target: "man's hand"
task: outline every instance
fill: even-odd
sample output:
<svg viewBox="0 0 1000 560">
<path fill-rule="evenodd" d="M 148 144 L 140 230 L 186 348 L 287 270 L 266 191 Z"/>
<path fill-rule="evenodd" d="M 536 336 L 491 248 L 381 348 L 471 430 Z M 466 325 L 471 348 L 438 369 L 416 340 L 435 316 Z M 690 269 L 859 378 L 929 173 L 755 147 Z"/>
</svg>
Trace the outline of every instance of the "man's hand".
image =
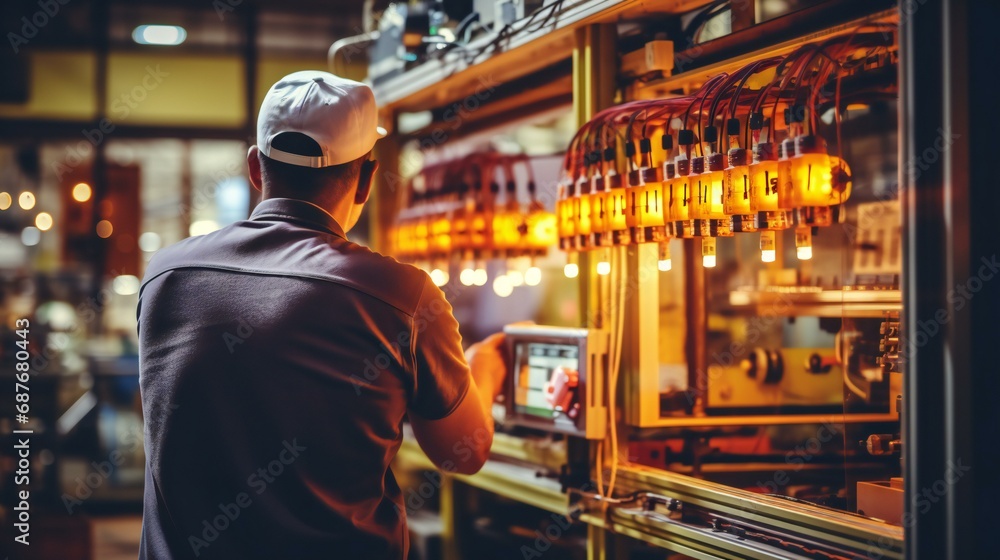
<svg viewBox="0 0 1000 560">
<path fill-rule="evenodd" d="M 502 392 L 504 380 L 507 372 L 506 355 L 506 342 L 504 333 L 500 332 L 489 336 L 481 342 L 471 345 L 465 353 L 472 375 L 481 391 L 484 402 L 484 407 L 489 411 L 495 398 Z"/>
</svg>

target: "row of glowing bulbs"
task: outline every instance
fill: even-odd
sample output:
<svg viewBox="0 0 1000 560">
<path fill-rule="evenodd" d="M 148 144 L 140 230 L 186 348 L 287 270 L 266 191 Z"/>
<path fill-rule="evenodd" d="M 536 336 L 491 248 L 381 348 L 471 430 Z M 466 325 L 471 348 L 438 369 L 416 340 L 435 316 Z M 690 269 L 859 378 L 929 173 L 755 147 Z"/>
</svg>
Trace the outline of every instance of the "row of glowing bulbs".
<svg viewBox="0 0 1000 560">
<path fill-rule="evenodd" d="M 707 170 L 696 175 L 702 176 L 713 175 L 710 185 L 711 189 L 702 196 L 700 185 L 698 205 L 690 210 L 685 208 L 682 215 L 666 217 L 675 212 L 673 207 L 659 202 L 662 198 L 653 198 L 657 201 L 651 204 L 647 194 L 645 210 L 629 212 L 618 204 L 624 205 L 625 195 L 614 195 L 609 203 L 614 205 L 613 213 L 630 227 L 643 224 L 629 222 L 637 216 L 649 216 L 659 220 L 653 226 L 663 226 L 665 222 L 684 221 L 693 218 L 707 220 L 726 220 L 733 214 L 748 215 L 779 212 L 786 213 L 799 206 L 827 206 L 845 201 L 851 192 L 849 181 L 845 191 L 838 193 L 832 189 L 832 169 L 839 168 L 850 174 L 846 162 L 825 153 L 825 143 L 804 153 L 798 153 L 799 145 L 795 144 L 795 157 L 789 156 L 792 139 L 784 141 L 783 157 L 778 160 L 759 160 L 755 157 L 752 165 L 730 163 L 730 167 Z M 795 227 L 796 256 L 801 260 L 812 259 L 812 225 Z M 760 228 L 761 261 L 768 263 L 776 261 L 776 229 Z M 702 235 L 702 265 L 709 268 L 717 266 L 716 236 Z M 750 195 L 744 194 L 741 208 L 729 208 L 729 199 L 733 198 L 733 187 L 728 184 L 738 175 L 743 175 L 745 190 L 748 183 Z M 672 189 L 674 182 L 682 183 L 690 175 L 681 174 L 652 183 L 628 187 L 638 189 Z M 773 177 L 787 177 L 784 182 L 792 186 L 787 196 L 784 189 L 774 189 L 769 196 L 765 169 Z M 661 241 L 658 268 L 663 272 L 671 269 L 668 245 Z M 579 273 L 578 265 L 570 259 L 564 270 L 567 277 L 576 277 Z M 597 274 L 606 275 L 610 273 L 610 265 L 605 258 L 600 258 L 597 265 Z M 560 201 L 560 206 L 568 204 L 571 199 L 581 197 L 581 192 Z M 676 207 L 685 198 L 670 197 Z M 723 154 L 713 154 L 720 161 Z M 756 203 L 766 201 L 758 209 Z M 765 185 L 762 190 L 755 183 Z M 560 236 L 564 234 L 560 223 Z M 685 184 L 684 193 L 690 187 Z"/>
<path fill-rule="evenodd" d="M 517 257 L 506 260 L 506 271 L 493 278 L 492 287 L 497 296 L 507 297 L 512 294 L 514 288 L 522 286 L 537 286 L 542 280 L 542 270 L 533 263 L 530 257 Z M 485 261 L 475 261 L 467 259 L 462 263 L 459 278 L 460 283 L 465 286 L 485 286 L 489 280 Z M 447 263 L 429 270 L 429 274 L 434 284 L 440 287 L 445 285 L 451 280 Z M 426 270 L 427 266 L 417 265 Z"/>
<path fill-rule="evenodd" d="M 773 248 L 761 250 L 761 261 L 767 263 L 776 261 L 775 238 L 776 231 L 771 230 L 760 231 L 762 239 L 761 246 L 768 246 Z M 716 237 L 705 237 L 702 241 L 703 258 L 702 263 L 705 268 L 713 268 L 717 265 L 716 246 Z M 665 272 L 672 270 L 672 262 L 669 251 L 668 244 L 665 242 L 660 244 L 660 248 L 657 263 L 658 271 Z M 575 278 L 579 276 L 580 269 L 576 259 L 577 253 L 569 253 L 569 260 L 564 266 L 564 275 L 568 278 Z M 601 255 L 596 265 L 596 271 L 598 275 L 605 276 L 609 275 L 611 271 L 611 265 L 606 253 Z M 797 246 L 797 257 L 801 260 L 809 260 L 812 256 L 812 248 L 811 244 Z M 603 253 L 607 248 L 597 250 Z"/>
<path fill-rule="evenodd" d="M 28 246 L 37 245 L 40 241 L 40 232 L 49 231 L 54 225 L 54 219 L 50 213 L 43 211 L 37 214 L 34 221 L 35 226 L 25 228 L 22 232 L 22 242 Z M 86 183 L 81 182 L 74 186 L 71 193 L 74 200 L 78 202 L 85 202 L 91 199 L 92 193 L 91 187 Z M 17 201 L 20 208 L 29 211 L 35 208 L 37 200 L 34 194 L 30 191 L 24 191 L 19 194 Z M 95 228 L 98 236 L 102 238 L 109 238 L 113 231 L 113 227 L 110 221 L 102 220 L 97 223 Z M 13 204 L 13 198 L 8 192 L 0 192 L 0 211 L 8 210 Z"/>
<path fill-rule="evenodd" d="M 40 233 L 50 230 L 54 225 L 54 218 L 49 212 L 38 212 L 35 218 L 35 226 L 26 228 L 22 233 L 22 242 L 28 246 L 37 245 L 40 241 Z M 159 235 L 154 232 L 146 232 L 139 236 L 139 248 L 144 252 L 151 253 L 157 251 L 161 247 L 162 243 Z M 188 230 L 191 236 L 202 235 L 219 229 L 218 223 L 213 220 L 201 220 L 192 223 Z M 76 184 L 71 191 L 72 197 L 77 202 L 86 202 L 92 198 L 92 188 L 86 183 L 82 182 Z M 36 197 L 31 191 L 22 191 L 18 197 L 18 204 L 22 210 L 32 210 L 36 205 Z M 113 234 L 114 228 L 110 220 L 105 219 L 99 221 L 95 226 L 95 232 L 101 239 L 107 239 Z M 13 198 L 8 192 L 0 192 L 0 211 L 9 210 L 13 204 Z"/>
</svg>

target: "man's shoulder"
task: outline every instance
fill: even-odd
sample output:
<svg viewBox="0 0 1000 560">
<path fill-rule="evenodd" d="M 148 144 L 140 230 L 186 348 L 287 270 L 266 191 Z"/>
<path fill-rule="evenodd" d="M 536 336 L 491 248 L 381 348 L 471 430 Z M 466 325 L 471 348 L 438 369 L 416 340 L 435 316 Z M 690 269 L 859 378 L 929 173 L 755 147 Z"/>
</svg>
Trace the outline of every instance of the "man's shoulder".
<svg viewBox="0 0 1000 560">
<path fill-rule="evenodd" d="M 320 281 L 330 289 L 349 288 L 375 298 L 410 316 L 414 313 L 429 277 L 423 270 L 332 234 L 320 234 L 285 224 L 272 224 L 267 234 L 257 228 L 238 223 L 207 235 L 188 238 L 158 251 L 148 263 L 142 286 L 165 272 L 178 269 L 211 269 L 249 275 L 273 275 Z"/>
<path fill-rule="evenodd" d="M 428 274 L 418 267 L 401 262 L 390 256 L 384 255 L 365 246 L 344 240 L 338 246 L 330 245 L 333 250 L 342 252 L 347 269 L 342 271 L 338 270 L 338 274 L 348 278 L 360 289 L 391 304 L 410 315 L 414 313 L 424 288 L 430 281 Z"/>
</svg>

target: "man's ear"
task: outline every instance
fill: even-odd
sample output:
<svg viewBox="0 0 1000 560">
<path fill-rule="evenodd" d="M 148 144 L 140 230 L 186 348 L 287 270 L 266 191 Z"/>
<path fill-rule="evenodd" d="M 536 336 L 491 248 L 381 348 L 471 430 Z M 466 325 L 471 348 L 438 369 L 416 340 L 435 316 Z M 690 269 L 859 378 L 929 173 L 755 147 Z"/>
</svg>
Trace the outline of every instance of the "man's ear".
<svg viewBox="0 0 1000 560">
<path fill-rule="evenodd" d="M 379 166 L 377 160 L 365 160 L 362 164 L 361 169 L 359 174 L 358 185 L 355 198 L 355 204 L 365 204 L 369 199 L 373 185 L 374 175 Z"/>
<path fill-rule="evenodd" d="M 247 156 L 247 160 L 249 180 L 253 187 L 258 191 L 262 191 L 262 187 L 261 168 L 259 156 L 259 150 L 258 146 L 254 145 L 249 148 Z"/>
</svg>

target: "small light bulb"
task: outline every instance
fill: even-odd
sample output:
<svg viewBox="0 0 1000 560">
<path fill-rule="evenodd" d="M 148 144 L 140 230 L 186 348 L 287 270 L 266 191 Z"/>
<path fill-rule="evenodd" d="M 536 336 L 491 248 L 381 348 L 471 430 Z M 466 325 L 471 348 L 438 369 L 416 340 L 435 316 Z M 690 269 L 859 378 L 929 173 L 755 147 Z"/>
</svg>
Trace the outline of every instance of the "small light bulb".
<svg viewBox="0 0 1000 560">
<path fill-rule="evenodd" d="M 507 277 L 513 287 L 519 287 L 525 283 L 525 274 L 516 269 L 512 269 L 507 272 Z"/>
<path fill-rule="evenodd" d="M 606 275 L 610 274 L 611 268 L 610 262 L 605 261 L 601 261 L 597 263 L 596 267 L 598 275 Z"/>
<path fill-rule="evenodd" d="M 672 264 L 668 243 L 661 243 L 659 247 L 659 256 L 657 266 L 660 271 L 666 272 L 671 270 Z"/>
<path fill-rule="evenodd" d="M 579 273 L 579 268 L 578 264 L 574 263 L 567 263 L 564 267 L 564 275 L 568 278 L 574 278 L 578 277 Z"/>
<path fill-rule="evenodd" d="M 73 187 L 72 194 L 73 199 L 79 202 L 85 202 L 91 198 L 92 192 L 92 188 L 86 183 L 82 182 L 77 184 Z"/>
<path fill-rule="evenodd" d="M 501 298 L 505 298 L 511 295 L 513 291 L 513 287 L 508 276 L 504 275 L 498 275 L 493 282 L 493 289 L 495 294 Z"/>
<path fill-rule="evenodd" d="M 760 240 L 761 260 L 766 263 L 775 262 L 776 258 L 776 235 L 775 231 L 769 230 L 763 230 L 760 235 Z"/>
<path fill-rule="evenodd" d="M 487 272 L 485 268 L 480 267 L 476 269 L 473 274 L 473 284 L 477 286 L 484 286 L 488 280 L 488 276 Z"/>
<path fill-rule="evenodd" d="M 439 268 L 436 268 L 431 271 L 430 276 L 432 280 L 436 286 L 443 286 L 448 283 L 449 277 L 447 272 Z"/>
<path fill-rule="evenodd" d="M 111 222 L 107 220 L 102 220 L 97 223 L 95 228 L 97 234 L 100 238 L 105 239 L 111 236 L 113 232 L 113 226 Z"/>
<path fill-rule="evenodd" d="M 461 283 L 466 286 L 471 286 L 474 284 L 475 276 L 475 271 L 470 268 L 465 268 L 460 272 L 460 276 L 459 278 Z"/>
<path fill-rule="evenodd" d="M 799 260 L 808 260 L 812 258 L 812 229 L 809 227 L 801 227 L 796 229 L 795 233 L 796 255 Z"/>
<path fill-rule="evenodd" d="M 52 228 L 53 224 L 53 218 L 49 213 L 45 212 L 40 212 L 36 217 L 35 221 L 35 225 L 39 230 L 43 231 L 47 231 Z"/>
<path fill-rule="evenodd" d="M 716 254 L 717 250 L 716 239 L 713 237 L 703 237 L 702 242 L 703 266 L 707 268 L 712 268 L 716 266 L 717 261 Z"/>
<path fill-rule="evenodd" d="M 30 210 L 35 207 L 36 202 L 35 195 L 29 191 L 25 191 L 20 193 L 18 201 L 21 208 L 25 210 Z"/>
<path fill-rule="evenodd" d="M 524 276 L 524 280 L 526 285 L 531 286 L 535 286 L 539 284 L 542 278 L 542 274 L 541 269 L 535 266 L 532 266 L 525 271 Z"/>
</svg>

